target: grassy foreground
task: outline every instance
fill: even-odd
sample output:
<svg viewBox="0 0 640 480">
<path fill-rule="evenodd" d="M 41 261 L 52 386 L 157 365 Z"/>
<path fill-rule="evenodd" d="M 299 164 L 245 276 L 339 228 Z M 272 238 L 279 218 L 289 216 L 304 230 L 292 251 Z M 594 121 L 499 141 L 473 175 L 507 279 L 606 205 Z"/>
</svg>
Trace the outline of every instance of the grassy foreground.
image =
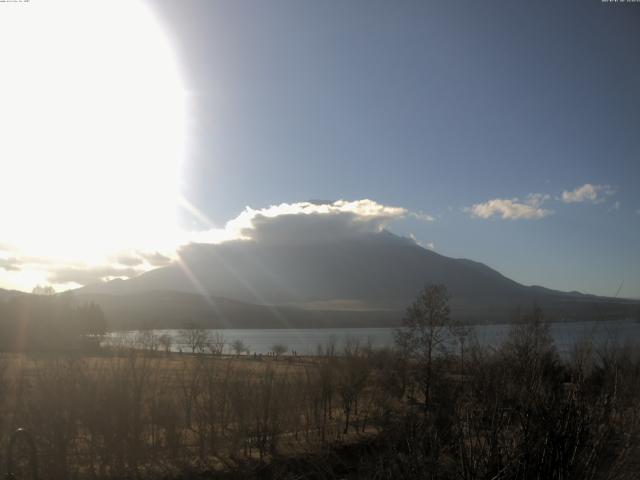
<svg viewBox="0 0 640 480">
<path fill-rule="evenodd" d="M 375 351 L 352 343 L 342 352 L 313 357 L 233 357 L 168 354 L 123 349 L 92 355 L 3 354 L 0 358 L 0 451 L 3 458 L 9 433 L 19 425 L 28 428 L 36 442 L 41 479 L 166 478 L 270 478 L 325 479 L 332 478 L 561 479 L 639 478 L 638 437 L 640 430 L 640 357 L 637 350 L 611 344 L 598 350 L 588 341 L 577 346 L 568 358 L 559 358 L 544 326 L 534 323 L 517 326 L 504 344 L 497 349 L 482 349 L 469 341 L 437 356 L 428 370 L 401 350 Z M 17 471 L 27 474 L 26 462 Z"/>
</svg>

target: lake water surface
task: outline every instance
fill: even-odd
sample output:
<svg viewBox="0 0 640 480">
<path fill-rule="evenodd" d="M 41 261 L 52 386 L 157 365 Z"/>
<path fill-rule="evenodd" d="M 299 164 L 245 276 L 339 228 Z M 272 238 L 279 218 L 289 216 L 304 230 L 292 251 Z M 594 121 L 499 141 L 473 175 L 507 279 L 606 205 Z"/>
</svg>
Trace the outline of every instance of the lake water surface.
<svg viewBox="0 0 640 480">
<path fill-rule="evenodd" d="M 348 340 L 356 340 L 379 348 L 393 345 L 393 328 L 337 328 L 333 329 L 238 329 L 208 330 L 213 337 L 217 332 L 224 337 L 225 353 L 231 353 L 231 344 L 237 340 L 242 340 L 251 353 L 264 354 L 270 352 L 274 344 L 283 344 L 290 352 L 295 350 L 299 355 L 312 355 L 317 353 L 319 346 L 326 347 L 331 344 L 335 345 L 336 353 L 340 351 Z M 596 345 L 602 345 L 608 342 L 616 342 L 620 344 L 640 344 L 640 323 L 633 320 L 619 320 L 621 321 L 555 323 L 551 325 L 551 332 L 559 352 L 568 352 L 576 342 L 592 339 Z M 507 337 L 511 324 L 473 326 L 471 338 L 476 340 L 480 345 L 496 347 Z M 154 330 L 147 333 L 147 338 L 150 333 L 156 336 L 167 335 L 172 337 L 172 350 L 189 352 L 190 348 L 185 344 L 182 330 Z M 123 341 L 135 344 L 142 344 L 145 334 L 137 331 L 111 333 L 109 342 Z"/>
</svg>

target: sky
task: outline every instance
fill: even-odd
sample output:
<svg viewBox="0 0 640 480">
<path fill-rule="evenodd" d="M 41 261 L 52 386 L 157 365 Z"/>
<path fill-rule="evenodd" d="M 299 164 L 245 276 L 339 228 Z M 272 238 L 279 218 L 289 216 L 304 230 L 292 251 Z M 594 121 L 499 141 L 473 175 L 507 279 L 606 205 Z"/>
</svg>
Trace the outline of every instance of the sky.
<svg viewBox="0 0 640 480">
<path fill-rule="evenodd" d="M 44 2 L 35 0 L 20 6 L 0 4 L 0 17 L 23 16 L 20 30 L 0 35 L 2 54 L 15 54 L 14 64 L 5 64 L 12 89 L 0 101 L 14 101 L 17 92 L 30 99 L 36 87 L 43 96 L 19 130 L 15 122 L 22 103 L 0 117 L 4 132 L 30 131 L 29 150 L 19 162 L 23 144 L 0 148 L 1 168 L 13 189 L 1 196 L 0 214 L 10 219 L 0 231 L 0 288 L 29 289 L 33 283 L 52 283 L 59 290 L 98 278 L 126 277 L 166 263 L 176 245 L 196 241 L 221 241 L 239 234 L 235 224 L 260 212 L 303 212 L 302 201 L 320 200 L 338 210 L 365 215 L 372 210 L 390 212 L 379 225 L 444 255 L 479 260 L 522 283 L 599 294 L 640 298 L 640 33 L 640 4 L 602 2 L 598 0 L 518 2 L 506 1 L 259 1 L 149 0 L 134 8 L 115 1 L 101 14 L 73 3 L 73 20 L 59 7 L 58 22 L 46 21 L 47 36 L 32 18 Z M 70 163 L 67 144 L 60 148 L 57 136 L 47 144 L 45 177 L 58 181 L 38 183 L 36 200 L 23 200 L 45 149 L 32 147 L 34 136 L 55 129 L 73 146 Z M 67 75 L 75 81 L 65 94 L 70 104 L 48 105 L 67 84 Z M 78 128 L 92 143 L 77 149 Z M 67 61 L 55 65 L 41 66 L 51 56 Z M 50 86 L 50 72 L 58 72 L 60 86 Z M 33 51 L 16 47 L 31 37 Z M 59 248 L 51 254 L 48 240 L 51 234 Z M 166 201 L 177 199 L 181 207 L 173 211 Z M 47 120 L 33 127 L 44 110 Z M 55 42 L 66 31 L 71 40 Z M 47 209 L 50 197 L 59 202 Z"/>
</svg>

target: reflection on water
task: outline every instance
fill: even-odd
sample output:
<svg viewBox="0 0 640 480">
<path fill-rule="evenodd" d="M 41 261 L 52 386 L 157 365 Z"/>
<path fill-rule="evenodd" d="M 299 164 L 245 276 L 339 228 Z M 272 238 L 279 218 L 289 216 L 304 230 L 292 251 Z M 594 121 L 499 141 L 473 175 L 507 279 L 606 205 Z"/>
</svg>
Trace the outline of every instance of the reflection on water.
<svg viewBox="0 0 640 480">
<path fill-rule="evenodd" d="M 251 353 L 264 354 L 270 352 L 275 344 L 285 345 L 289 352 L 295 351 L 300 355 L 314 355 L 318 350 L 318 346 L 334 345 L 336 352 L 340 352 L 348 340 L 356 340 L 363 344 L 370 344 L 376 348 L 393 346 L 393 328 L 338 328 L 336 329 L 240 329 L 208 330 L 212 339 L 217 333 L 222 335 L 225 345 L 224 353 L 232 353 L 231 344 L 240 339 L 248 348 Z M 622 345 L 630 343 L 640 343 L 640 323 L 633 320 L 619 320 L 621 321 L 555 323 L 551 325 L 552 336 L 560 352 L 568 352 L 576 342 L 592 339 L 596 345 L 603 345 L 609 342 L 616 342 Z M 145 333 L 134 331 L 112 333 L 107 342 L 112 343 L 142 344 L 152 338 L 158 339 L 164 335 L 171 337 L 171 351 L 191 352 L 191 348 L 186 343 L 182 330 L 153 330 Z M 505 338 L 511 326 L 507 324 L 474 326 L 470 341 L 476 341 L 483 346 L 497 347 Z"/>
</svg>

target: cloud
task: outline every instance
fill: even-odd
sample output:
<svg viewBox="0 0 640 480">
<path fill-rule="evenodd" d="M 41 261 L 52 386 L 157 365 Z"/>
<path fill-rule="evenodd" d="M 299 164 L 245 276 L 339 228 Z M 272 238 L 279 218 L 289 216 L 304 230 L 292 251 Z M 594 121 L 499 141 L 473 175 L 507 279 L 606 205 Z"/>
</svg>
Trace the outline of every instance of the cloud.
<svg viewBox="0 0 640 480">
<path fill-rule="evenodd" d="M 435 217 L 431 215 L 421 212 L 410 212 L 408 215 L 409 217 L 414 218 L 421 221 L 427 222 L 431 222 L 435 221 Z"/>
<path fill-rule="evenodd" d="M 171 263 L 172 259 L 158 252 L 152 253 L 141 253 L 141 255 L 147 263 L 153 266 L 165 266 Z"/>
<path fill-rule="evenodd" d="M 596 204 L 604 202 L 608 196 L 613 196 L 617 190 L 609 185 L 595 185 L 588 183 L 569 191 L 563 191 L 562 193 L 561 200 L 565 203 L 592 203 Z"/>
<path fill-rule="evenodd" d="M 391 221 L 406 217 L 409 212 L 404 208 L 386 206 L 371 200 L 366 199 L 354 201 L 339 200 L 332 203 L 317 203 L 305 202 L 279 205 L 260 210 L 247 209 L 236 218 L 227 224 L 227 229 L 237 230 L 241 237 L 268 244 L 292 244 L 334 241 L 351 237 L 364 233 L 376 233 L 382 231 Z"/>
<path fill-rule="evenodd" d="M 523 202 L 517 198 L 509 199 L 502 199 L 496 198 L 483 203 L 479 203 L 462 209 L 475 218 L 489 219 L 494 216 L 498 216 L 503 219 L 514 220 L 525 219 L 532 220 L 541 219 L 554 213 L 553 210 L 542 208 L 543 203 L 551 197 L 547 194 L 533 193 L 527 196 Z"/>
<path fill-rule="evenodd" d="M 130 267 L 155 267 L 168 265 L 173 260 L 168 256 L 156 251 L 147 252 L 139 250 L 135 251 L 124 252 L 114 257 L 112 263 L 115 263 L 119 265 Z"/>
<path fill-rule="evenodd" d="M 433 242 L 429 242 L 425 244 L 419 241 L 413 233 L 409 233 L 409 238 L 417 245 L 423 248 L 431 250 L 435 250 L 435 245 Z"/>
<path fill-rule="evenodd" d="M 0 269 L 4 269 L 6 271 L 17 271 L 21 270 L 20 263 L 20 261 L 16 258 L 0 258 Z"/>
<path fill-rule="evenodd" d="M 545 202 L 552 197 L 548 194 L 536 193 L 532 193 L 527 195 L 525 203 L 533 207 L 537 208 L 542 206 Z"/>
<path fill-rule="evenodd" d="M 71 284 L 86 285 L 116 278 L 130 278 L 156 267 L 165 266 L 171 263 L 172 259 L 158 252 L 130 251 L 117 256 L 101 265 L 91 265 L 74 263 L 47 265 L 48 274 L 47 280 L 53 284 Z M 30 265 L 38 267 L 45 266 L 38 262 Z"/>
<path fill-rule="evenodd" d="M 6 251 L 4 252 L 13 251 L 16 249 L 14 245 L 7 243 L 3 241 L 0 241 L 0 251 Z"/>
<path fill-rule="evenodd" d="M 104 266 L 72 267 L 57 267 L 51 270 L 47 279 L 50 283 L 59 284 L 75 283 L 81 285 L 86 285 L 116 278 L 130 278 L 143 272 L 143 270 L 128 268 L 121 268 L 108 265 Z"/>
<path fill-rule="evenodd" d="M 143 259 L 137 256 L 133 255 L 122 255 L 118 257 L 117 256 L 116 260 L 118 264 L 133 267 L 133 266 L 137 266 L 143 263 Z"/>
<path fill-rule="evenodd" d="M 407 217 L 410 213 L 407 209 L 382 205 L 372 200 L 366 199 L 354 201 L 338 200 L 330 203 L 312 202 L 284 203 L 257 210 L 248 207 L 234 219 L 228 222 L 223 229 L 213 229 L 193 235 L 190 241 L 194 243 L 220 243 L 232 240 L 251 240 L 268 244 L 292 244 L 316 242 L 333 241 L 364 233 L 373 233 L 382 231 L 391 221 Z"/>
</svg>

